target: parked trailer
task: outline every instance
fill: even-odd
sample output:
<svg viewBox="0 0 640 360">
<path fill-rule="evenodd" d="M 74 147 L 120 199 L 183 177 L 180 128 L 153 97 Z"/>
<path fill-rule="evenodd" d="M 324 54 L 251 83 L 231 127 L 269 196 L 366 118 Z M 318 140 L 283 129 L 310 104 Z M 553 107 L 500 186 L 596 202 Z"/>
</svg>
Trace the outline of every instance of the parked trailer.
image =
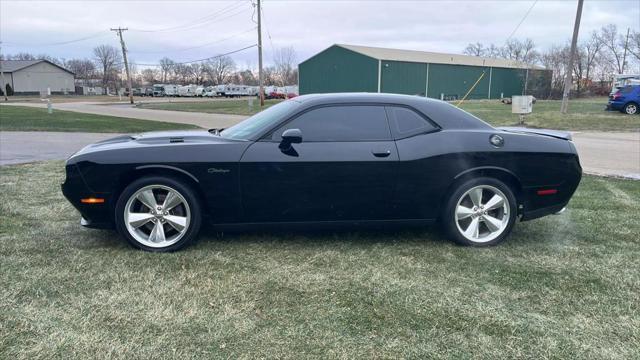
<svg viewBox="0 0 640 360">
<path fill-rule="evenodd" d="M 164 97 L 165 96 L 174 96 L 172 97 L 178 96 L 178 85 L 170 84 L 166 84 L 168 85 L 164 85 L 165 93 Z"/>
<path fill-rule="evenodd" d="M 204 95 L 202 96 L 209 97 L 214 97 L 218 96 L 217 89 L 217 87 L 215 86 L 210 86 L 206 88 L 205 87 Z"/>
<path fill-rule="evenodd" d="M 184 97 L 191 97 L 195 96 L 196 91 L 197 87 L 196 85 L 187 85 L 183 86 L 178 86 L 177 91 L 177 96 Z"/>
</svg>

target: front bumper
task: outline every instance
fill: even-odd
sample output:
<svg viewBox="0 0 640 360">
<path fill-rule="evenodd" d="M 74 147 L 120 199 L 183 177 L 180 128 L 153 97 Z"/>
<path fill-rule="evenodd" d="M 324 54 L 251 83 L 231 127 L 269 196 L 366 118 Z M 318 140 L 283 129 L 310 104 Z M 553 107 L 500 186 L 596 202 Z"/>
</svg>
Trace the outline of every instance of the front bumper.
<svg viewBox="0 0 640 360">
<path fill-rule="evenodd" d="M 87 185 L 83 179 L 76 165 L 72 164 L 66 166 L 66 171 L 67 175 L 65 181 L 61 186 L 61 190 L 66 199 L 79 211 L 82 217 L 81 224 L 88 227 L 102 228 L 112 226 L 113 220 L 113 212 L 114 206 L 111 193 L 101 193 L 92 191 Z M 101 198 L 106 200 L 102 203 L 82 203 L 81 200 L 85 198 Z"/>
</svg>

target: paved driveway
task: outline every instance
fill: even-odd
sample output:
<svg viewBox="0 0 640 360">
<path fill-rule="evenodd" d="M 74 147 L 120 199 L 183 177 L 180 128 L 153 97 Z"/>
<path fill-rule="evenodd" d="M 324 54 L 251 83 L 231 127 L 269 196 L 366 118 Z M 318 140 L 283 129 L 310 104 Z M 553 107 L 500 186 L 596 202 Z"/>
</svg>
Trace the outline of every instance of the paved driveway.
<svg viewBox="0 0 640 360">
<path fill-rule="evenodd" d="M 578 151 L 583 169 L 587 173 L 605 175 L 609 175 L 640 179 L 640 132 L 603 133 L 601 132 L 580 132 L 573 134 L 574 142 Z"/>
<path fill-rule="evenodd" d="M 54 110 L 60 110 L 110 116 L 122 117 L 165 122 L 192 124 L 206 129 L 215 128 L 225 128 L 244 120 L 246 116 L 238 115 L 216 114 L 178 111 L 162 110 L 139 108 L 127 103 L 102 103 L 80 102 L 71 102 L 67 103 L 57 103 L 53 104 Z M 1 106 L 22 106 L 42 108 L 46 107 L 46 103 L 2 103 Z"/>
<path fill-rule="evenodd" d="M 65 159 L 83 147 L 91 143 L 108 138 L 117 136 L 119 134 L 90 133 L 50 132 L 15 132 L 0 132 L 0 165 L 18 164 L 44 160 Z"/>
</svg>

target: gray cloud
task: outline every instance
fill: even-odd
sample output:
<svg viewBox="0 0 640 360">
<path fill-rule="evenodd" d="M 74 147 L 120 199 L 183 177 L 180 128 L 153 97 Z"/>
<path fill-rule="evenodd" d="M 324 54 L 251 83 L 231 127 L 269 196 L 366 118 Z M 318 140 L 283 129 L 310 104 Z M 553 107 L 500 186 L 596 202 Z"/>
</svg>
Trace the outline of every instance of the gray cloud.
<svg viewBox="0 0 640 360">
<path fill-rule="evenodd" d="M 257 41 L 252 18 L 253 9 L 249 0 L 233 1 L 4 1 L 0 2 L 0 35 L 4 53 L 30 52 L 45 53 L 62 58 L 91 57 L 91 49 L 98 44 L 107 43 L 118 45 L 115 34 L 107 31 L 110 27 L 125 26 L 132 29 L 124 34 L 132 57 L 138 63 L 156 63 L 161 56 L 168 56 L 178 61 L 205 58 L 253 44 Z M 286 1 L 264 0 L 265 26 L 263 38 L 266 61 L 270 62 L 274 48 L 293 45 L 300 61 L 335 43 L 344 43 L 459 53 L 470 42 L 503 44 L 534 1 Z M 577 1 L 539 1 L 516 33 L 515 38 L 531 38 L 542 48 L 567 42 L 571 34 Z M 609 23 L 616 23 L 620 29 L 640 29 L 640 1 L 587 1 L 584 7 L 581 31 L 581 38 Z M 257 62 L 255 48 L 233 56 L 240 65 L 254 66 Z M 44 46 L 92 35 L 97 38 L 63 45 Z M 223 14 L 202 20 L 213 20 L 200 26 L 193 21 L 225 10 Z M 140 32 L 133 29 L 162 29 L 176 27 L 173 31 Z M 219 41 L 235 34 L 239 34 L 231 39 Z"/>
</svg>

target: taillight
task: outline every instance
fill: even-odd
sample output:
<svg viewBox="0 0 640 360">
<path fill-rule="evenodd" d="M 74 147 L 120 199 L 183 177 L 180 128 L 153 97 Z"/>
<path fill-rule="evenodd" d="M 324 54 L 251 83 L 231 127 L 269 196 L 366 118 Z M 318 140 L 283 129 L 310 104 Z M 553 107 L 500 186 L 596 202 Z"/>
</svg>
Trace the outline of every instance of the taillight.
<svg viewBox="0 0 640 360">
<path fill-rule="evenodd" d="M 613 93 L 612 100 L 616 100 L 622 97 L 622 94 L 620 92 L 616 92 L 614 95 Z"/>
</svg>

